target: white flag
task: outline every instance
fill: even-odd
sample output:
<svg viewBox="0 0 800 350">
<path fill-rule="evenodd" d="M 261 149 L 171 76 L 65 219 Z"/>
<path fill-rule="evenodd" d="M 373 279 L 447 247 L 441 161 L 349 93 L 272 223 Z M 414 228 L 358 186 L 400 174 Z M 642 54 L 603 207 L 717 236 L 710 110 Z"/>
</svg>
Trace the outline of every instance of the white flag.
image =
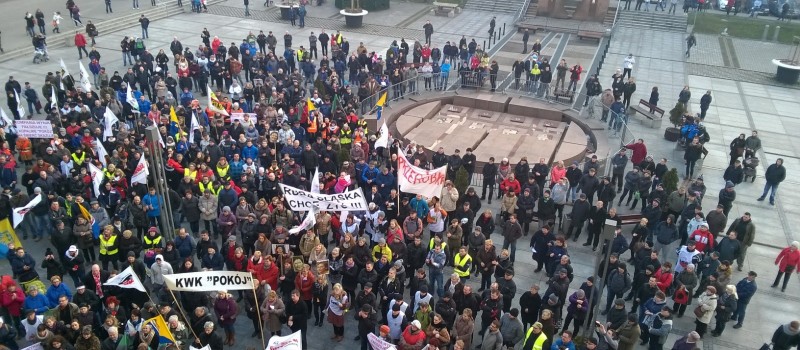
<svg viewBox="0 0 800 350">
<path fill-rule="evenodd" d="M 194 143 L 194 137 L 195 131 L 200 129 L 200 126 L 195 112 L 193 112 L 192 115 L 190 127 L 189 143 L 192 144 Z"/>
<path fill-rule="evenodd" d="M 107 166 L 106 156 L 108 156 L 108 154 L 105 148 L 101 142 L 97 141 L 96 144 L 95 150 L 97 154 L 97 157 L 101 163 L 105 166 Z"/>
<path fill-rule="evenodd" d="M 384 122 L 380 129 L 380 134 L 379 138 L 375 141 L 374 148 L 378 149 L 376 148 L 382 147 L 387 148 L 389 144 L 389 130 L 387 125 L 388 124 Z"/>
<path fill-rule="evenodd" d="M 269 341 L 265 350 L 302 350 L 302 339 L 301 334 L 299 330 L 287 336 L 274 336 L 270 337 Z"/>
<path fill-rule="evenodd" d="M 89 162 L 89 172 L 92 179 L 93 184 L 93 188 L 95 192 L 95 197 L 99 197 L 100 193 L 100 189 L 104 179 L 104 175 L 103 171 L 93 164 Z"/>
<path fill-rule="evenodd" d="M 25 118 L 25 116 L 26 116 L 24 107 L 16 90 L 14 90 L 16 102 L 17 102 L 17 111 L 20 117 L 21 118 Z"/>
<path fill-rule="evenodd" d="M 316 224 L 316 217 L 318 210 L 317 206 L 312 206 L 310 210 L 307 212 L 306 216 L 299 226 L 296 226 L 288 231 L 291 234 L 296 234 L 303 230 L 308 229 L 312 227 Z"/>
<path fill-rule="evenodd" d="M 132 289 L 136 289 L 142 292 L 146 292 L 146 290 L 131 266 L 130 266 L 115 276 L 109 279 L 104 285 L 115 286 L 122 288 Z"/>
<path fill-rule="evenodd" d="M 154 120 L 151 120 L 153 124 L 153 128 L 154 126 L 156 128 L 159 139 L 159 141 L 158 141 L 162 148 L 165 147 L 165 143 L 161 134 L 158 126 Z"/>
<path fill-rule="evenodd" d="M 315 170 L 312 181 L 311 182 L 310 192 L 315 193 L 320 193 L 320 186 L 319 173 L 318 168 L 315 168 Z"/>
<path fill-rule="evenodd" d="M 79 61 L 80 76 L 80 80 L 82 88 L 83 88 L 84 92 L 87 92 L 92 91 L 92 86 L 91 81 L 89 78 L 89 74 L 88 72 L 81 61 Z"/>
<path fill-rule="evenodd" d="M 135 98 L 132 92 L 132 88 L 128 85 L 127 84 L 126 102 L 131 105 L 131 109 L 138 111 L 139 109 L 138 101 Z"/>
<path fill-rule="evenodd" d="M 111 111 L 109 107 L 107 107 L 104 116 L 104 141 L 113 136 L 113 132 L 112 128 L 115 123 L 119 122 L 119 120 L 115 114 Z"/>
<path fill-rule="evenodd" d="M 34 207 L 39 204 L 42 200 L 42 196 L 43 195 L 39 194 L 28 202 L 29 203 L 24 206 L 12 209 L 13 214 L 14 228 L 16 228 L 23 220 L 25 215 Z"/>
<path fill-rule="evenodd" d="M 62 77 L 62 78 L 67 76 L 70 75 L 70 74 L 62 58 L 61 60 L 60 58 L 60 66 L 63 72 Z"/>
<path fill-rule="evenodd" d="M 54 86 L 52 86 L 51 93 L 51 103 L 50 105 L 51 109 L 54 108 L 58 108 L 58 101 L 56 91 L 56 87 Z"/>
<path fill-rule="evenodd" d="M 4 123 L 4 126 L 8 126 L 13 124 L 13 122 L 1 107 L 0 110 L 0 117 Z"/>
<path fill-rule="evenodd" d="M 149 174 L 149 168 L 146 159 L 143 153 L 140 158 L 139 162 L 136 167 L 131 178 L 131 184 L 147 184 L 147 178 Z"/>
</svg>

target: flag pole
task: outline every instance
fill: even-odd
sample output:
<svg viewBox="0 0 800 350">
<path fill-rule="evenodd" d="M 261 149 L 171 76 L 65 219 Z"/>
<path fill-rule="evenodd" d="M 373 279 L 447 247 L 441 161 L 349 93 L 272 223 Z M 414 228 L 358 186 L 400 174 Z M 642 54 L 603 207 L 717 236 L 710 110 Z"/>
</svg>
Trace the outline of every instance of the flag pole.
<svg viewBox="0 0 800 350">
<path fill-rule="evenodd" d="M 266 343 L 264 338 L 263 325 L 261 316 L 260 311 L 260 304 L 257 295 L 255 283 L 253 285 L 253 289 L 252 289 L 254 294 L 255 306 L 256 311 L 259 322 L 259 330 L 261 337 L 260 337 L 262 341 L 262 348 L 266 349 Z"/>
<path fill-rule="evenodd" d="M 178 307 L 182 317 L 184 318 L 185 322 L 189 322 L 189 319 L 186 315 L 181 305 L 177 300 L 175 296 L 173 291 L 169 288 L 165 288 L 168 290 L 173 298 L 173 300 Z M 192 333 L 195 338 L 195 340 L 199 339 L 198 335 L 195 333 L 193 327 L 190 325 L 191 326 L 187 327 Z"/>
</svg>

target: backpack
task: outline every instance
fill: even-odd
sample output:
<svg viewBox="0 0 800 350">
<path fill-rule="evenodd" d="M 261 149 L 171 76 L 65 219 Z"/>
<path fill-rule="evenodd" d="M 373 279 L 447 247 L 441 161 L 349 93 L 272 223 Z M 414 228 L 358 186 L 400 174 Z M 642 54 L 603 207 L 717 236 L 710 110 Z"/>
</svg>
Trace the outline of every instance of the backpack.
<svg viewBox="0 0 800 350">
<path fill-rule="evenodd" d="M 135 43 L 135 48 L 141 50 L 145 48 L 144 45 L 144 43 L 142 39 L 137 39 Z"/>
</svg>

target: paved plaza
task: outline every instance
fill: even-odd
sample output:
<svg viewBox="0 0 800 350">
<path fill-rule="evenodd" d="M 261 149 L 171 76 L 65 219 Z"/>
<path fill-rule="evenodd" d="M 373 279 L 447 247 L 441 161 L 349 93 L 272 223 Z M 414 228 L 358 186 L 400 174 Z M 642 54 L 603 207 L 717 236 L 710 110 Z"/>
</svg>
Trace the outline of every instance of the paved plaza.
<svg viewBox="0 0 800 350">
<path fill-rule="evenodd" d="M 800 90 L 771 83 L 768 59 L 786 56 L 786 46 L 732 39 L 740 67 L 728 67 L 715 36 L 701 35 L 690 60 L 684 59 L 686 33 L 618 26 L 615 31 L 603 66 L 599 73 L 603 88 L 610 88 L 611 76 L 629 52 L 638 57 L 633 73 L 639 87 L 631 100 L 647 99 L 652 86 L 658 86 L 661 94 L 660 106 L 668 111 L 677 101 L 678 92 L 687 84 L 692 89 L 691 109 L 699 112 L 699 97 L 711 89 L 714 99 L 705 122 L 712 139 L 706 146 L 710 152 L 698 171 L 703 174 L 708 191 L 703 203 L 706 212 L 716 205 L 717 193 L 724 185 L 722 175 L 727 165 L 728 145 L 738 134 L 758 130 L 762 140 L 761 163 L 756 181 L 736 186 L 737 197 L 728 222 L 750 211 L 757 228 L 756 244 L 749 249 L 744 272 L 734 272 L 732 282 L 740 281 L 748 270 L 759 271 L 759 289 L 750 306 L 742 329 L 733 329 L 730 324 L 721 338 L 706 336 L 703 349 L 755 349 L 770 338 L 776 327 L 800 316 L 800 279 L 794 275 L 785 294 L 769 287 L 777 271 L 773 261 L 779 250 L 800 237 L 800 192 L 796 191 L 800 178 L 795 176 L 800 170 L 800 138 L 792 132 L 800 129 Z M 320 7 L 309 7 L 305 28 L 293 27 L 287 22 L 278 20 L 279 14 L 275 8 L 262 7 L 260 1 L 251 1 L 251 17 L 245 17 L 241 0 L 219 1 L 204 14 L 185 13 L 155 21 L 150 26 L 147 47 L 152 52 L 167 48 L 175 36 L 186 46 L 196 48 L 204 27 L 228 44 L 238 43 L 250 32 L 273 31 L 278 38 L 280 53 L 283 48 L 281 37 L 288 30 L 294 37 L 295 47 L 306 43 L 310 32 L 341 30 L 353 49 L 361 42 L 371 51 L 384 51 L 394 39 L 422 40 L 422 24 L 429 18 L 434 25 L 433 44 L 440 47 L 447 41 L 457 41 L 463 34 L 480 42 L 485 38 L 490 17 L 485 13 L 467 10 L 454 18 L 430 16 L 430 5 L 392 0 L 390 10 L 372 13 L 366 17 L 364 28 L 354 31 L 344 29 L 344 21 L 329 0 Z M 38 92 L 46 72 L 58 70 L 58 59 L 62 57 L 73 73 L 78 71 L 75 47 L 52 46 L 49 63 L 32 65 L 30 55 L 5 61 L 0 54 L 0 76 L 12 75 L 20 82 L 30 81 Z M 660 128 L 651 129 L 634 120 L 629 124 L 633 136 L 645 139 L 650 153 L 656 158 L 664 157 L 683 175 L 682 152 L 662 137 L 669 120 L 664 120 Z M 27 46 L 22 17 L 30 2 L 15 0 L 2 2 L 2 8 L 20 9 L 0 14 L 3 41 L 6 51 Z M 337 343 L 328 341 L 333 331 L 327 322 L 322 328 L 309 326 L 309 350 L 347 350 L 357 348 L 355 320 L 348 314 L 344 341 Z M 518 294 L 514 301 L 534 283 L 546 290 L 545 273 L 533 273 L 535 265 L 529 253 L 527 236 L 518 243 L 515 267 Z M 103 56 L 102 62 L 109 72 L 123 71 L 119 42 L 124 35 L 140 35 L 139 26 L 100 35 L 96 46 Z M 781 185 L 775 206 L 756 201 L 764 185 L 763 171 L 779 157 L 784 158 L 788 178 Z M 569 245 L 575 276 L 570 293 L 592 274 L 593 252 L 578 242 Z M 563 36 L 566 47 L 557 55 L 580 61 L 588 68 L 595 53 L 579 42 L 570 47 L 570 37 L 559 34 L 548 49 L 554 51 Z M 242 312 L 237 322 L 237 349 L 263 348 L 260 340 L 250 337 L 251 323 Z M 690 314 L 676 321 L 668 345 L 695 328 Z M 103 13 L 102 1 L 94 0 L 85 6 L 86 18 L 104 20 L 113 19 Z M 517 33 L 510 43 L 515 48 L 499 55 L 507 72 L 522 44 Z M 22 243 L 39 262 L 47 244 L 28 240 Z M 736 72 L 743 66 L 756 73 L 753 79 L 738 81 Z M 498 26 L 513 23 L 514 15 L 497 13 Z M 127 1 L 114 2 L 115 12 L 132 13 Z M 620 140 L 600 131 L 597 137 L 609 137 L 609 144 L 619 144 Z M 0 262 L 0 273 L 10 273 L 9 263 L 4 260 Z M 66 14 L 61 31 L 74 29 Z M 500 204 L 496 201 L 491 205 L 483 204 L 497 213 Z M 413 99 L 437 96 L 441 92 L 431 92 Z M 492 237 L 495 242 L 503 242 L 497 230 Z M 396 110 L 407 101 L 392 104 Z M 537 33 L 536 39 L 544 39 L 547 34 Z M 477 288 L 478 282 L 473 278 L 469 283 Z M 702 69 L 707 74 L 692 74 Z M 50 18 L 53 9 L 44 12 Z"/>
</svg>

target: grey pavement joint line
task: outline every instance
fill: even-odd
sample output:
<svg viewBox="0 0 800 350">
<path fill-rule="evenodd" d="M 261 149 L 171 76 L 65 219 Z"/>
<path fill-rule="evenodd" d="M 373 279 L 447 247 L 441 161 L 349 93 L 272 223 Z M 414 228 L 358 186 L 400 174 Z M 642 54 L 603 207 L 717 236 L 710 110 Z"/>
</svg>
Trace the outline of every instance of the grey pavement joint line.
<svg viewBox="0 0 800 350">
<path fill-rule="evenodd" d="M 796 240 L 789 223 L 785 212 L 782 208 L 781 197 L 777 196 L 775 203 L 776 210 L 775 211 L 778 215 L 782 227 L 787 240 L 786 243 L 788 244 L 791 242 Z M 751 130 L 757 130 L 746 98 L 742 98 L 741 101 L 743 105 L 743 110 L 745 113 Z M 736 85 L 739 93 L 742 97 L 746 95 L 740 81 L 736 81 Z M 762 148 L 757 151 L 760 155 L 761 159 L 767 159 L 765 156 L 765 150 Z M 770 165 L 765 162 L 760 165 L 765 169 Z"/>
<path fill-rule="evenodd" d="M 413 14 L 403 21 L 398 24 L 397 27 L 402 28 L 406 28 L 422 17 L 429 13 L 432 8 L 433 7 L 426 7 L 421 10 L 414 14 Z"/>
</svg>

